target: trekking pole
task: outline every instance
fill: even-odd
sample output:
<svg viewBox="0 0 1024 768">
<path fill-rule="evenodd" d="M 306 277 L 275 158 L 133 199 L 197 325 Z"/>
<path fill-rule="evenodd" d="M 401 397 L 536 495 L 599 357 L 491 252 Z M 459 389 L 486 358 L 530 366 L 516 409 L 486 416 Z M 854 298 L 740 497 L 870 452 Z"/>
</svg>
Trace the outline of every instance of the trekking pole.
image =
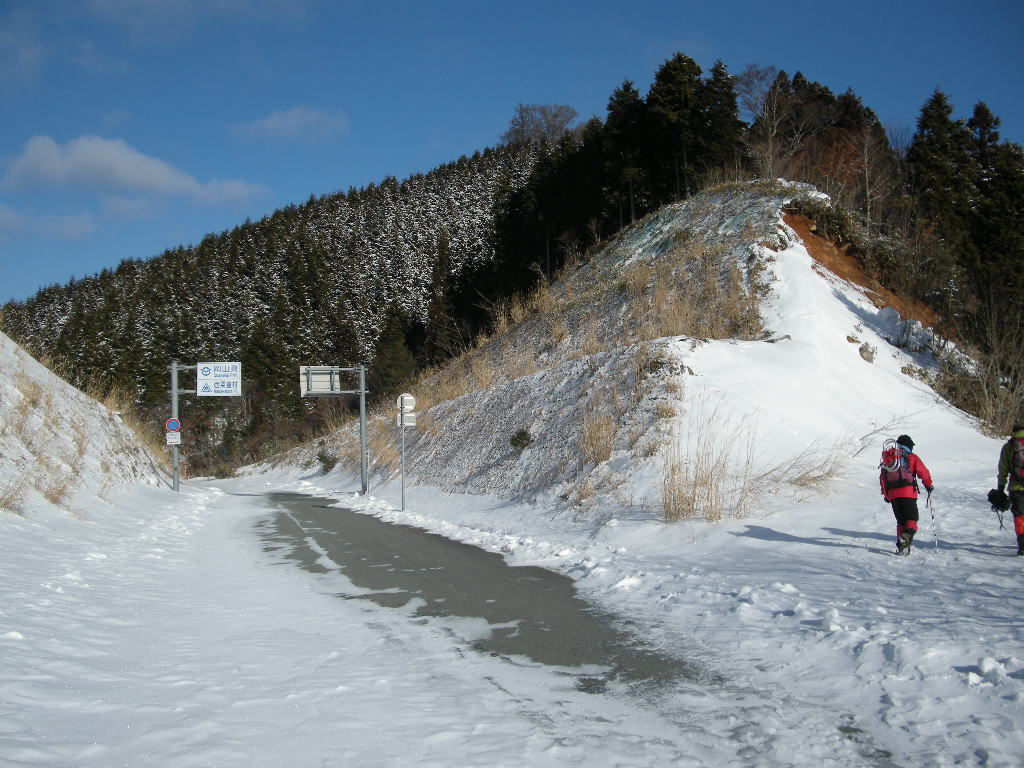
<svg viewBox="0 0 1024 768">
<path fill-rule="evenodd" d="M 995 513 L 999 522 L 1000 530 L 1006 530 L 1004 523 L 1002 511 L 996 507 L 992 507 L 992 509 Z"/>
<path fill-rule="evenodd" d="M 933 541 L 934 545 L 933 548 L 937 550 L 938 543 L 937 540 L 937 532 L 935 518 L 934 506 L 932 502 L 932 494 L 930 490 L 927 493 L 926 505 L 930 512 L 931 516 L 933 536 Z"/>
</svg>

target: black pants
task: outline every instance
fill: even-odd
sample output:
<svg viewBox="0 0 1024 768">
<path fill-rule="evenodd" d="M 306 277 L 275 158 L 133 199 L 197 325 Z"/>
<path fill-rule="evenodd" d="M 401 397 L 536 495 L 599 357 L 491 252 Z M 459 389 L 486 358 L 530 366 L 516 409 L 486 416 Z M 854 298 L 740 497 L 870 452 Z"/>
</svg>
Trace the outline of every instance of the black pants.
<svg viewBox="0 0 1024 768">
<path fill-rule="evenodd" d="M 916 498 L 896 498 L 891 501 L 892 508 L 897 522 L 897 536 L 906 531 L 913 533 L 918 530 L 919 513 Z"/>
</svg>

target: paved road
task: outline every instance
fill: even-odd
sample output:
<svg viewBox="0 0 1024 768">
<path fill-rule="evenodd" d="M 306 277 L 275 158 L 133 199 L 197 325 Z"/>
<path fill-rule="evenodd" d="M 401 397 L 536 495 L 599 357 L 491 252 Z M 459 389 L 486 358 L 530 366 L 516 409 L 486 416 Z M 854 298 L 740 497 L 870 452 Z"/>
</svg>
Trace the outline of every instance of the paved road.
<svg viewBox="0 0 1024 768">
<path fill-rule="evenodd" d="M 617 680 L 645 690 L 682 680 L 693 681 L 702 677 L 695 665 L 645 649 L 614 617 L 601 612 L 580 599 L 571 579 L 538 567 L 509 566 L 501 556 L 411 527 L 386 523 L 370 516 L 330 506 L 334 500 L 295 494 L 271 494 L 271 501 L 278 511 L 260 529 L 269 546 L 278 547 L 304 569 L 322 573 L 336 566 L 358 590 L 338 596 L 351 599 L 368 599 L 386 607 L 403 607 L 415 599 L 412 617 L 480 617 L 490 625 L 490 635 L 471 643 L 477 650 L 504 657 L 526 657 L 538 663 L 571 670 L 578 677 L 577 688 L 593 692 L 603 691 L 608 680 Z"/>
</svg>

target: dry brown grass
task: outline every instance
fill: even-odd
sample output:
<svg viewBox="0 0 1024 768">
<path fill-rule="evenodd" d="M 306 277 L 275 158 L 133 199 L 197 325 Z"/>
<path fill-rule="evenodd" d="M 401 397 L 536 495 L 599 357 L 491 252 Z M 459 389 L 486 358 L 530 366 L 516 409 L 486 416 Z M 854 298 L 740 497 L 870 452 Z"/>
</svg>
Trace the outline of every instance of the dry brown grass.
<svg viewBox="0 0 1024 768">
<path fill-rule="evenodd" d="M 441 424 L 440 419 L 433 414 L 426 412 L 422 412 L 418 417 L 417 429 L 422 434 L 426 436 L 430 439 L 435 439 L 441 434 Z"/>
<path fill-rule="evenodd" d="M 577 504 L 583 505 L 595 496 L 596 492 L 588 476 L 572 493 L 572 497 Z"/>
<path fill-rule="evenodd" d="M 37 431 L 36 427 L 32 426 L 33 417 L 37 416 L 44 399 L 44 392 L 40 383 L 26 375 L 22 369 L 16 373 L 14 381 L 15 388 L 21 397 L 13 409 L 9 425 L 12 430 L 27 444 L 32 442 Z"/>
<path fill-rule="evenodd" d="M 655 411 L 658 418 L 662 420 L 673 418 L 678 414 L 678 410 L 677 406 L 674 402 L 664 401 L 659 401 L 655 407 Z"/>
<path fill-rule="evenodd" d="M 729 262 L 727 249 L 721 245 L 706 246 L 699 243 L 686 241 L 674 249 L 671 257 L 652 266 L 645 264 L 634 265 L 618 285 L 618 290 L 631 296 L 626 336 L 644 341 L 671 336 L 687 336 L 697 338 L 758 338 L 763 329 L 757 306 L 757 293 L 746 286 L 742 271 L 733 263 Z"/>
<path fill-rule="evenodd" d="M 426 410 L 442 402 L 447 402 L 458 398 L 473 390 L 469 377 L 468 368 L 465 359 L 461 357 L 451 362 L 446 368 L 429 370 L 421 377 L 419 390 L 423 393 L 418 399 L 418 406 L 420 410 Z"/>
<path fill-rule="evenodd" d="M 344 462 L 356 467 L 360 466 L 360 448 L 358 432 L 354 434 L 343 434 L 341 442 L 336 449 L 340 461 Z"/>
<path fill-rule="evenodd" d="M 654 278 L 654 268 L 648 262 L 641 262 L 631 266 L 625 273 L 616 288 L 632 299 L 637 300 L 645 295 Z"/>
<path fill-rule="evenodd" d="M 568 336 L 568 331 L 563 318 L 559 316 L 554 319 L 551 323 L 549 334 L 554 346 L 559 346 Z"/>
<path fill-rule="evenodd" d="M 73 441 L 75 448 L 73 459 L 79 462 L 85 455 L 92 439 L 92 434 L 81 421 L 75 421 L 72 425 Z"/>
<path fill-rule="evenodd" d="M 551 282 L 542 281 L 534 292 L 531 297 L 532 308 L 541 315 L 545 316 L 557 310 L 560 305 L 560 300 L 553 290 Z"/>
<path fill-rule="evenodd" d="M 599 319 L 596 317 L 591 317 L 585 327 L 581 329 L 578 335 L 579 343 L 577 350 L 580 357 L 588 357 L 593 354 L 597 354 L 607 349 L 607 343 L 603 337 L 601 332 Z"/>
<path fill-rule="evenodd" d="M 487 389 L 491 387 L 496 383 L 499 371 L 493 363 L 486 351 L 482 350 L 470 357 L 469 362 L 470 371 L 478 389 Z"/>
<path fill-rule="evenodd" d="M 23 515 L 23 510 L 29 487 L 28 481 L 23 478 L 17 478 L 0 486 L 0 509 L 19 515 Z"/>
<path fill-rule="evenodd" d="M 534 374 L 538 370 L 537 361 L 537 352 L 528 344 L 507 344 L 503 347 L 501 356 L 503 363 L 502 368 L 504 373 L 511 380 Z"/>
<path fill-rule="evenodd" d="M 688 519 L 694 515 L 694 508 L 686 491 L 686 478 L 685 467 L 677 440 L 673 439 L 670 443 L 665 455 L 665 464 L 662 479 L 662 504 L 661 509 L 663 522 L 673 523 Z"/>
<path fill-rule="evenodd" d="M 832 445 L 823 450 L 816 445 L 810 445 L 793 457 L 769 469 L 757 478 L 757 483 L 765 487 L 771 492 L 776 492 L 784 486 L 791 486 L 809 493 L 823 495 L 829 493 L 835 481 L 842 477 L 848 439 L 841 435 Z"/>
<path fill-rule="evenodd" d="M 673 436 L 666 452 L 662 486 L 662 516 L 666 523 L 697 517 L 716 522 L 727 514 L 739 517 L 748 515 L 760 496 L 779 492 L 788 487 L 811 494 L 826 494 L 841 475 L 847 439 L 841 438 L 823 452 L 811 445 L 791 458 L 765 470 L 756 467 L 755 446 L 756 425 L 748 418 L 733 420 L 726 412 L 723 399 L 716 402 L 704 399 L 687 416 L 685 432 L 681 437 Z"/>
<path fill-rule="evenodd" d="M 621 398 L 616 390 L 603 390 L 595 395 L 583 413 L 581 441 L 581 451 L 584 464 L 598 465 L 608 460 L 611 455 L 623 413 Z"/>
<path fill-rule="evenodd" d="M 76 476 L 70 469 L 53 470 L 40 480 L 37 487 L 47 501 L 54 505 L 58 506 L 67 499 L 76 480 Z"/>
<path fill-rule="evenodd" d="M 755 484 L 754 457 L 754 429 L 744 420 L 735 422 L 728 417 L 723 400 L 712 402 L 704 399 L 688 412 L 682 436 L 673 435 L 667 451 L 662 484 L 662 518 L 667 523 L 700 516 L 709 521 L 719 521 L 730 509 L 735 516 L 746 516 L 754 497 Z"/>
<path fill-rule="evenodd" d="M 165 471 L 170 471 L 170 460 L 163 432 L 153 427 L 152 420 L 141 416 L 138 408 L 132 396 L 123 388 L 111 387 L 103 396 L 100 402 L 111 412 L 118 415 L 125 426 L 132 432 L 136 439 L 142 446 Z"/>
<path fill-rule="evenodd" d="M 401 458 L 398 442 L 397 428 L 391 419 L 383 417 L 370 418 L 367 427 L 367 439 L 371 462 L 378 468 L 385 471 L 389 477 L 399 470 Z M 358 445 L 356 451 L 358 463 Z"/>
</svg>

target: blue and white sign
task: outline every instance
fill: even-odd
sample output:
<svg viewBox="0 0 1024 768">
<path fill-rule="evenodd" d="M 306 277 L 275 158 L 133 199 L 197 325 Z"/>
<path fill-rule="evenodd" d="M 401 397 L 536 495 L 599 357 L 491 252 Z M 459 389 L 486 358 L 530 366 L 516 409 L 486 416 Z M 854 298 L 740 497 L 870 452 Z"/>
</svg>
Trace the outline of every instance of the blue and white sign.
<svg viewBox="0 0 1024 768">
<path fill-rule="evenodd" d="M 196 394 L 200 396 L 241 396 L 241 362 L 198 362 L 196 369 Z"/>
</svg>

